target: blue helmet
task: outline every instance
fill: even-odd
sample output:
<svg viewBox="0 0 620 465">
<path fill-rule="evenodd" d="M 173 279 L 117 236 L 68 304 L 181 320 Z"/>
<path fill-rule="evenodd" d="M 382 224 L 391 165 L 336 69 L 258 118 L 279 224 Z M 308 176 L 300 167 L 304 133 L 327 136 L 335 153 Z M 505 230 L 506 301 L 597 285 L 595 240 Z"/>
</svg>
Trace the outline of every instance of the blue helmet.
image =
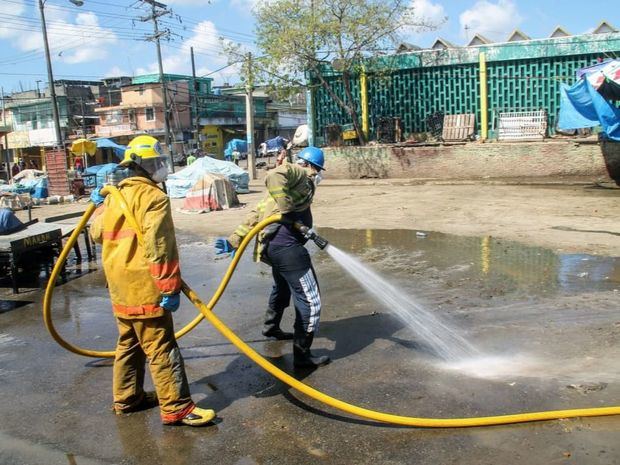
<svg viewBox="0 0 620 465">
<path fill-rule="evenodd" d="M 320 170 L 324 170 L 324 154 L 322 150 L 318 148 L 313 146 L 309 146 L 300 151 L 297 155 L 298 158 L 303 160 L 311 164 Z"/>
</svg>

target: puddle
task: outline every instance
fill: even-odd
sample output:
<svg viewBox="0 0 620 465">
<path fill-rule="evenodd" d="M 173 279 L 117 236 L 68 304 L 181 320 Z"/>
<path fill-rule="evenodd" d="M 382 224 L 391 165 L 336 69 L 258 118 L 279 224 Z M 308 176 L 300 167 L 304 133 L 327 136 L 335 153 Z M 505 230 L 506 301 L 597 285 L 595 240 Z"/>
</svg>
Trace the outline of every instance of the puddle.
<svg viewBox="0 0 620 465">
<path fill-rule="evenodd" d="M 605 257 L 582 254 L 557 254 L 548 249 L 528 246 L 513 242 L 489 237 L 465 237 L 433 232 L 409 230 L 354 230 L 321 228 L 320 233 L 337 247 L 353 253 L 363 260 L 404 279 L 430 279 L 445 278 L 449 287 L 467 287 L 472 280 L 492 294 L 501 295 L 508 293 L 524 292 L 533 296 L 554 294 L 620 290 L 620 257 Z"/>
<path fill-rule="evenodd" d="M 22 307 L 31 304 L 35 302 L 31 301 L 26 301 L 6 300 L 0 299 L 0 314 L 8 312 Z"/>
</svg>

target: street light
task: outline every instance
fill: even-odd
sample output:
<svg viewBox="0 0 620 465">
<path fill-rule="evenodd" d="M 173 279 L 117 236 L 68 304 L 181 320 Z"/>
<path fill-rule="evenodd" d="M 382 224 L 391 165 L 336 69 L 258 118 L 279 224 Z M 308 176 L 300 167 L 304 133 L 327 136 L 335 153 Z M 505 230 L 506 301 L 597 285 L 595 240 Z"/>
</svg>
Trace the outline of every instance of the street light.
<svg viewBox="0 0 620 465">
<path fill-rule="evenodd" d="M 59 147 L 64 148 L 64 145 L 61 132 L 58 108 L 51 62 L 48 40 L 45 17 L 44 8 L 46 0 L 38 0 L 43 38 L 46 58 L 48 80 L 52 105 L 52 112 L 54 121 L 55 129 L 56 142 Z M 70 2 L 77 6 L 82 6 L 84 2 L 81 0 L 70 0 Z"/>
</svg>

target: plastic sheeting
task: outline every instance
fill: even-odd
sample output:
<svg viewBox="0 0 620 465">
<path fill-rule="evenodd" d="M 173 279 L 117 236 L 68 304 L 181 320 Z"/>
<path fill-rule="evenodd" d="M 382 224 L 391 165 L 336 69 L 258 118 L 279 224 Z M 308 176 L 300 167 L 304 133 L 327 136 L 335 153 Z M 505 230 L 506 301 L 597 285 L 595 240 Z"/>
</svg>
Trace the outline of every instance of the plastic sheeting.
<svg viewBox="0 0 620 465">
<path fill-rule="evenodd" d="M 48 198 L 48 178 L 43 171 L 35 170 L 25 170 L 19 173 L 22 177 L 15 176 L 13 183 L 0 186 L 0 193 L 19 194 L 29 194 L 33 198 Z"/>
<path fill-rule="evenodd" d="M 188 191 L 208 173 L 225 175 L 234 186 L 236 193 L 249 193 L 249 174 L 233 163 L 216 159 L 209 157 L 201 157 L 189 166 L 169 176 L 166 182 L 166 187 L 170 198 L 185 198 Z"/>
<path fill-rule="evenodd" d="M 239 152 L 241 154 L 247 154 L 248 150 L 247 142 L 245 140 L 237 139 L 231 139 L 227 144 L 224 151 L 224 155 L 229 158 L 232 157 L 232 152 L 235 151 Z"/>
<path fill-rule="evenodd" d="M 204 212 L 227 209 L 240 205 L 232 183 L 224 175 L 208 173 L 206 173 L 201 180 L 197 181 L 191 189 L 187 192 L 182 210 L 190 212 Z"/>
<path fill-rule="evenodd" d="M 126 146 L 122 145 L 116 143 L 110 139 L 105 138 L 95 139 L 96 145 L 97 143 L 97 148 L 112 148 L 116 156 L 120 159 L 124 158 L 124 153 L 126 149 Z"/>
<path fill-rule="evenodd" d="M 620 60 L 609 60 L 590 67 L 582 68 L 577 71 L 577 77 L 587 79 L 594 88 L 607 100 L 620 100 Z"/>
<path fill-rule="evenodd" d="M 9 234 L 18 230 L 23 227 L 23 223 L 16 217 L 12 210 L 5 208 L 0 208 L 0 235 Z"/>
<path fill-rule="evenodd" d="M 119 166 L 115 163 L 107 163 L 109 164 L 96 165 L 89 167 L 85 170 L 85 174 L 96 174 L 96 187 L 101 187 L 106 182 L 106 178 L 108 174 L 112 172 Z"/>
<path fill-rule="evenodd" d="M 602 127 L 604 135 L 610 139 L 620 142 L 620 109 L 616 108 L 608 102 L 595 90 L 587 79 L 583 79 L 570 87 L 564 84 L 561 85 L 561 101 L 558 126 L 561 130 L 567 130 L 594 127 L 599 125 Z"/>
<path fill-rule="evenodd" d="M 289 142 L 289 140 L 281 136 L 278 136 L 274 138 L 267 140 L 261 144 L 259 149 L 260 153 L 265 154 L 272 153 L 276 153 L 287 146 Z"/>
</svg>

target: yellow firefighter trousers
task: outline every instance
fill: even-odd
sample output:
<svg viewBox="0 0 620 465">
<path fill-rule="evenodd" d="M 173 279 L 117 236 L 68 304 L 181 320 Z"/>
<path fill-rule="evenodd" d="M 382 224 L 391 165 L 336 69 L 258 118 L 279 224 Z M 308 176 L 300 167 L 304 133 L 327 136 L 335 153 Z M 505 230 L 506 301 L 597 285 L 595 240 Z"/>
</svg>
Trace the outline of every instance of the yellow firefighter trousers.
<svg viewBox="0 0 620 465">
<path fill-rule="evenodd" d="M 161 317 L 141 319 L 131 319 L 117 318 L 119 337 L 116 350 L 113 372 L 113 385 L 114 407 L 117 412 L 130 411 L 142 402 L 144 396 L 143 385 L 145 370 L 145 363 L 148 358 L 151 376 L 156 390 L 160 406 L 163 423 L 175 423 L 193 410 L 194 405 L 191 399 L 182 357 L 175 338 L 171 312 L 167 311 Z"/>
</svg>

